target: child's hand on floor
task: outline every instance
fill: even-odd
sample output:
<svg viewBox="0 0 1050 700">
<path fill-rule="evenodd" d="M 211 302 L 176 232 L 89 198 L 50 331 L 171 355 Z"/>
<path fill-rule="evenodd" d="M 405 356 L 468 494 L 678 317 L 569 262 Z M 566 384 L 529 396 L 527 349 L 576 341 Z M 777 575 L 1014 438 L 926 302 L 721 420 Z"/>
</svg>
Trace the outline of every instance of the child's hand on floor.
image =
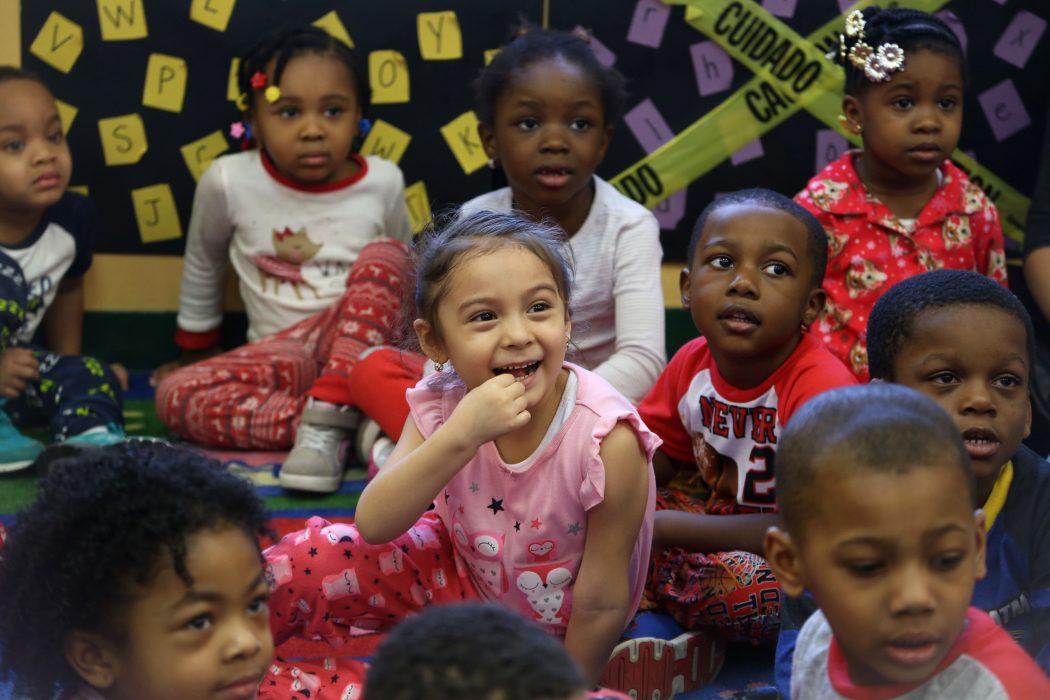
<svg viewBox="0 0 1050 700">
<path fill-rule="evenodd" d="M 199 350 L 183 350 L 179 358 L 163 364 L 156 369 L 151 376 L 149 382 L 151 386 L 155 387 L 168 375 L 176 370 L 188 365 L 219 355 L 223 352 L 221 346 L 213 346 Z"/>
<path fill-rule="evenodd" d="M 27 382 L 39 379 L 39 363 L 30 349 L 22 347 L 5 349 L 0 355 L 0 396 L 8 398 L 18 398 L 26 388 Z"/>
</svg>

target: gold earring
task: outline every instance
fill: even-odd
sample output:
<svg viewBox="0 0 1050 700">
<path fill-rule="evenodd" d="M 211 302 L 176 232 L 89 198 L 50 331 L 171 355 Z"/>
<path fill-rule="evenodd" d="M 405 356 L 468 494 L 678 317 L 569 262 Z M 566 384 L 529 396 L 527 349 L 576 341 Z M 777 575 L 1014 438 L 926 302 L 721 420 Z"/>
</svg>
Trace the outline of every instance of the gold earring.
<svg viewBox="0 0 1050 700">
<path fill-rule="evenodd" d="M 435 371 L 439 373 L 444 371 L 444 362 L 440 362 L 436 361 L 434 363 Z"/>
<path fill-rule="evenodd" d="M 489 168 L 494 170 L 498 167 L 496 161 L 494 157 L 490 157 L 487 162 Z"/>
</svg>

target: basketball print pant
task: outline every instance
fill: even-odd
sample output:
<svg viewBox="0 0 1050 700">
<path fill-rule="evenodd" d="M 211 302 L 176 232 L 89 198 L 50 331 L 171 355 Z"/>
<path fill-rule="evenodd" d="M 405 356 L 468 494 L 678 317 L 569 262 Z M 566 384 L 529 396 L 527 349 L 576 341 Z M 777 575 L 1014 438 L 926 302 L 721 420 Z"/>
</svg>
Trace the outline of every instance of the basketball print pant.
<svg viewBox="0 0 1050 700">
<path fill-rule="evenodd" d="M 668 548 L 655 553 L 642 607 L 668 613 L 684 628 L 712 630 L 729 641 L 745 641 L 755 644 L 775 642 L 779 629 L 781 589 L 765 558 L 751 552 L 735 551 L 708 553 L 688 552 L 678 548 Z M 705 504 L 679 491 L 660 488 L 657 498 L 657 509 L 704 513 L 710 511 Z M 724 515 L 732 511 L 720 511 L 711 515 Z"/>
</svg>

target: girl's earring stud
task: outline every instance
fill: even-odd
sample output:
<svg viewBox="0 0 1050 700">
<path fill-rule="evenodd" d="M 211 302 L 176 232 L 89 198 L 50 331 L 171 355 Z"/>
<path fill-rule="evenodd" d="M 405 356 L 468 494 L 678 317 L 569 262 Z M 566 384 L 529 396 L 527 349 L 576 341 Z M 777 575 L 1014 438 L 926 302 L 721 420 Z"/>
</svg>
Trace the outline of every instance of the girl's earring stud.
<svg viewBox="0 0 1050 700">
<path fill-rule="evenodd" d="M 444 362 L 435 361 L 434 363 L 435 371 L 439 373 L 443 372 L 445 364 Z"/>
<path fill-rule="evenodd" d="M 497 168 L 497 163 L 494 157 L 490 157 L 487 162 L 489 168 L 493 170 Z"/>
<path fill-rule="evenodd" d="M 859 134 L 862 132 L 862 126 L 849 120 L 845 115 L 841 114 L 837 116 L 837 121 L 844 130 Z"/>
</svg>

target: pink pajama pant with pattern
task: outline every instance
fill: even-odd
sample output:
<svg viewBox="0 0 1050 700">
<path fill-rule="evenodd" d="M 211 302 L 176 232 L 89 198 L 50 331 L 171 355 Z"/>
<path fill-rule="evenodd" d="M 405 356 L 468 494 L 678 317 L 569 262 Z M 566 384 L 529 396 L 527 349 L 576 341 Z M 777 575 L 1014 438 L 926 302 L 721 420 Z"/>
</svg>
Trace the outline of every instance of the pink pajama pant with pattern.
<svg viewBox="0 0 1050 700">
<path fill-rule="evenodd" d="M 376 419 L 384 429 L 396 423 L 396 438 L 408 411 L 403 394 L 422 373 L 423 357 L 386 348 L 386 354 L 405 367 L 400 374 L 383 373 L 351 379 L 352 372 L 364 350 L 393 343 L 400 324 L 403 285 L 408 263 L 408 249 L 401 241 L 386 239 L 366 244 L 348 275 L 345 294 L 332 306 L 284 330 L 208 360 L 187 366 L 168 375 L 156 389 L 157 414 L 170 430 L 201 445 L 255 449 L 286 449 L 292 445 L 304 403 L 309 396 L 332 403 L 356 405 L 371 416 L 370 404 L 381 417 L 392 410 L 394 419 Z"/>
<path fill-rule="evenodd" d="M 290 533 L 264 552 L 271 595 L 269 600 L 271 628 L 276 646 L 296 635 L 326 641 L 338 655 L 351 636 L 386 631 L 402 620 L 431 604 L 449 604 L 483 598 L 464 567 L 457 567 L 449 534 L 435 513 L 427 513 L 402 536 L 386 544 L 370 545 L 361 539 L 354 524 L 331 523 L 320 517 L 310 517 L 304 530 Z M 258 700 L 359 700 L 363 695 L 367 663 L 347 657 L 328 657 L 322 662 L 275 659 L 257 694 Z M 602 689 L 588 694 L 589 699 L 627 700 L 627 695 Z"/>
<path fill-rule="evenodd" d="M 427 513 L 401 537 L 383 545 L 370 545 L 362 540 L 353 524 L 333 524 L 319 517 L 310 517 L 304 530 L 289 534 L 264 552 L 270 589 L 271 629 L 277 646 L 294 635 L 327 641 L 335 654 L 341 654 L 351 636 L 388 630 L 406 617 L 430 605 L 482 599 L 466 570 L 458 570 L 447 530 L 434 513 Z M 322 664 L 290 662 L 276 659 L 261 686 L 258 697 L 270 700 L 304 697 L 296 692 L 309 689 L 311 700 L 338 700 L 361 697 L 365 665 L 355 660 L 332 657 Z"/>
</svg>

